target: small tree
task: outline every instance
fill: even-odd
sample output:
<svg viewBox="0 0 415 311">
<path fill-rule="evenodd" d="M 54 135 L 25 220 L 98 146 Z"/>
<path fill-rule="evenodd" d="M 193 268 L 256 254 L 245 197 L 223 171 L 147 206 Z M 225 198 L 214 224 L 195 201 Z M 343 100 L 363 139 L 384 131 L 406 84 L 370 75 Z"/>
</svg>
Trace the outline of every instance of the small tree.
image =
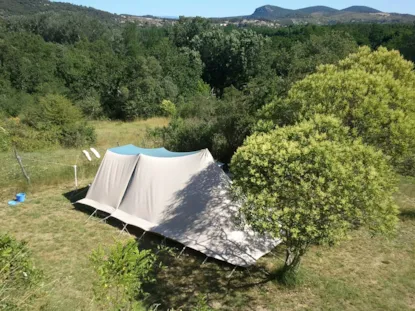
<svg viewBox="0 0 415 311">
<path fill-rule="evenodd" d="M 154 282 L 154 272 L 156 257 L 150 250 L 139 250 L 135 240 L 131 240 L 124 244 L 120 242 L 117 243 L 107 251 L 99 248 L 92 253 L 91 261 L 99 278 L 95 283 L 94 290 L 95 296 L 100 304 L 107 309 L 116 310 L 141 310 L 139 301 L 144 295 L 143 284 Z"/>
<path fill-rule="evenodd" d="M 244 193 L 244 203 L 242 212 L 248 223 L 258 232 L 271 234 L 274 238 L 281 238 L 287 245 L 284 273 L 296 272 L 300 264 L 301 258 L 312 244 L 325 244 L 332 245 L 347 236 L 350 230 L 366 225 L 372 232 L 388 233 L 392 232 L 397 221 L 397 209 L 392 198 L 395 188 L 395 180 L 394 175 L 382 153 L 357 141 L 352 141 L 347 138 L 348 129 L 341 125 L 341 121 L 333 117 L 318 115 L 311 120 L 292 126 L 277 129 L 267 133 L 258 133 L 250 136 L 232 158 L 231 169 L 234 175 L 234 185 L 239 193 Z"/>
</svg>

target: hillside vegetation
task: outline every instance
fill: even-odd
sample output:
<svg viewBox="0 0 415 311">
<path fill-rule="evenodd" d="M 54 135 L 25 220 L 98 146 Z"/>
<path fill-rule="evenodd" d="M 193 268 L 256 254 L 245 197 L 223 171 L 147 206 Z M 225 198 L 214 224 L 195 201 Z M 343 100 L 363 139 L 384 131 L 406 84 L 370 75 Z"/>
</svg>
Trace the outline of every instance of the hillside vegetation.
<svg viewBox="0 0 415 311">
<path fill-rule="evenodd" d="M 68 12 L 81 13 L 93 17 L 105 20 L 111 20 L 115 21 L 116 15 L 89 7 L 75 5 L 68 3 L 51 1 L 47 0 L 4 0 L 0 2 L 0 15 L 4 16 L 23 15 L 30 15 L 38 13 L 47 12 Z"/>
</svg>

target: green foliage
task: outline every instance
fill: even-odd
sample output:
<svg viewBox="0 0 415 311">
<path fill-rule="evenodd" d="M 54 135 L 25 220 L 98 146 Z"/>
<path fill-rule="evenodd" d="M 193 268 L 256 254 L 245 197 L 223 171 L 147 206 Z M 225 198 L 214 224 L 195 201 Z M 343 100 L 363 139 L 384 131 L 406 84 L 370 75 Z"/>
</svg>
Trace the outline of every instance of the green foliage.
<svg viewBox="0 0 415 311">
<path fill-rule="evenodd" d="M 7 234 L 0 234 L 0 309 L 5 310 L 20 310 L 29 305 L 34 296 L 33 289 L 38 286 L 42 278 L 42 273 L 34 266 L 31 254 L 25 242 L 19 242 Z"/>
<path fill-rule="evenodd" d="M 256 230 L 262 233 L 268 233 L 277 238 L 281 238 L 287 245 L 286 271 L 297 269 L 302 256 L 311 244 L 326 244 L 331 245 L 345 238 L 350 230 L 364 226 L 374 233 L 392 233 L 397 222 L 397 208 L 393 200 L 396 179 L 388 163 L 382 153 L 357 141 L 350 140 L 347 134 L 349 130 L 343 126 L 341 120 L 328 116 L 315 116 L 312 120 L 303 122 L 296 125 L 278 128 L 268 133 L 257 133 L 249 137 L 232 158 L 231 169 L 234 175 L 234 187 L 244 195 L 242 212 L 247 221 Z"/>
<path fill-rule="evenodd" d="M 23 117 L 22 123 L 43 134 L 47 141 L 51 143 L 59 143 L 65 147 L 77 147 L 94 143 L 96 139 L 94 129 L 87 125 L 83 119 L 81 111 L 76 107 L 69 100 L 62 96 L 58 95 L 47 95 L 47 96 L 39 98 L 38 103 L 30 108 Z"/>
<path fill-rule="evenodd" d="M 91 257 L 91 261 L 98 276 L 98 280 L 95 284 L 94 289 L 95 297 L 102 307 L 108 310 L 141 310 L 141 306 L 139 300 L 145 296 L 143 285 L 155 281 L 153 271 L 155 267 L 156 259 L 155 255 L 149 250 L 139 250 L 136 241 L 131 240 L 123 244 L 122 242 L 118 242 L 106 252 L 101 248 L 94 251 Z"/>
<path fill-rule="evenodd" d="M 99 120 L 104 118 L 104 112 L 99 100 L 96 96 L 87 96 L 87 97 L 76 102 L 75 105 L 80 108 L 80 109 L 85 117 L 90 120 Z"/>
<path fill-rule="evenodd" d="M 193 38 L 192 45 L 195 49 L 199 51 L 202 60 L 205 65 L 203 76 L 204 80 L 217 90 L 220 97 L 223 93 L 223 90 L 227 87 L 233 86 L 239 89 L 252 78 L 260 74 L 262 70 L 265 66 L 264 49 L 267 39 L 260 35 L 250 30 L 244 30 L 240 31 L 234 30 L 228 33 L 221 29 L 214 29 L 203 33 Z"/>
<path fill-rule="evenodd" d="M 173 117 L 177 115 L 177 109 L 174 103 L 169 100 L 163 100 L 161 104 L 161 108 L 167 117 L 168 116 Z"/>
<path fill-rule="evenodd" d="M 275 52 L 275 57 L 273 61 L 273 67 L 277 74 L 285 78 L 286 89 L 293 83 L 303 78 L 307 75 L 316 71 L 317 67 L 322 64 L 333 64 L 346 57 L 357 50 L 357 45 L 354 39 L 349 34 L 335 31 L 319 35 L 311 35 L 309 39 L 302 41 L 295 42 L 289 49 L 280 49 Z"/>
<path fill-rule="evenodd" d="M 175 45 L 179 47 L 189 47 L 193 38 L 211 29 L 212 27 L 208 20 L 200 17 L 190 18 L 180 17 L 179 21 L 175 25 L 173 29 L 171 34 L 171 38 Z"/>
<path fill-rule="evenodd" d="M 415 153 L 415 142 L 412 137 L 415 130 L 415 74 L 413 70 L 413 63 L 406 61 L 395 51 L 388 51 L 384 47 L 372 53 L 369 48 L 361 48 L 358 53 L 352 55 L 335 65 L 328 65 L 319 67 L 316 73 L 295 84 L 286 98 L 276 100 L 261 111 L 261 117 L 266 120 L 271 120 L 278 125 L 291 124 L 304 118 L 309 118 L 316 114 L 332 114 L 341 119 L 344 125 L 350 127 L 350 136 L 355 137 L 361 137 L 365 143 L 375 146 L 391 157 L 391 161 L 398 169 L 410 157 Z"/>
<path fill-rule="evenodd" d="M 3 130 L 0 134 L 1 145 L 2 151 L 9 151 L 14 145 L 18 150 L 25 151 L 31 151 L 40 149 L 44 149 L 52 147 L 57 147 L 58 143 L 56 140 L 56 134 L 51 131 L 39 131 L 27 125 L 22 123 L 19 118 L 12 118 L 0 121 L 0 125 Z"/>
</svg>

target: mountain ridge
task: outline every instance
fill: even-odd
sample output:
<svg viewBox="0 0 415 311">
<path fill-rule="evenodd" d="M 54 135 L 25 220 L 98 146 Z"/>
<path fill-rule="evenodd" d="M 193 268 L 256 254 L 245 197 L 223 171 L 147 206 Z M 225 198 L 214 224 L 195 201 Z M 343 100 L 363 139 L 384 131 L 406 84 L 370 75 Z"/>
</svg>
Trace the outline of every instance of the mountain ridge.
<svg viewBox="0 0 415 311">
<path fill-rule="evenodd" d="M 371 14 L 384 13 L 374 8 L 363 6 L 351 6 L 341 10 L 336 9 L 326 6 L 312 6 L 299 9 L 287 9 L 282 7 L 270 5 L 265 5 L 256 9 L 253 14 L 246 17 L 253 18 L 260 18 L 271 19 L 286 18 L 303 17 L 307 15 L 313 14 L 320 13 L 328 15 L 333 15 L 342 14 L 346 12 L 349 13 L 367 14 Z"/>
<path fill-rule="evenodd" d="M 415 16 L 409 14 L 385 13 L 370 7 L 356 5 L 340 10 L 325 6 L 318 5 L 297 9 L 289 9 L 277 6 L 269 5 L 264 5 L 256 9 L 253 14 L 244 16 L 223 17 L 217 18 L 208 18 L 214 23 L 225 25 L 233 24 L 238 26 L 253 25 L 274 27 L 303 24 L 308 24 L 327 25 L 341 23 L 411 23 L 415 22 Z M 135 22 L 141 25 L 153 25 L 160 26 L 173 24 L 177 18 L 152 16 L 146 15 L 142 16 L 138 16 L 131 14 L 115 14 L 89 7 L 76 5 L 64 2 L 58 2 L 47 0 L 0 0 L 0 17 L 6 18 L 11 16 L 26 15 L 51 12 L 75 12 L 80 13 L 103 20 L 119 23 L 131 22 Z"/>
</svg>

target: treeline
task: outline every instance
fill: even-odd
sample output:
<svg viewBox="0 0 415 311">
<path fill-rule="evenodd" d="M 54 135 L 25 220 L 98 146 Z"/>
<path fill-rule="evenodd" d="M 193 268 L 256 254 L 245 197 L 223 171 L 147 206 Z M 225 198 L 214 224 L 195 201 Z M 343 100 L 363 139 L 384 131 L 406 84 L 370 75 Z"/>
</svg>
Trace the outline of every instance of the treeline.
<svg viewBox="0 0 415 311">
<path fill-rule="evenodd" d="M 69 125 L 78 145 L 94 141 L 92 132 L 86 129 L 80 113 L 87 119 L 111 119 L 130 120 L 167 114 L 161 103 L 167 101 L 173 104 L 172 121 L 168 127 L 155 133 L 167 147 L 179 150 L 210 148 L 217 158 L 228 161 L 236 149 L 250 132 L 257 121 L 257 111 L 276 97 L 285 96 L 293 83 L 314 72 L 318 65 L 337 62 L 356 50 L 360 44 L 375 48 L 381 45 L 400 50 L 407 59 L 413 59 L 415 52 L 414 41 L 415 25 L 366 25 L 302 26 L 277 29 L 264 28 L 238 29 L 232 27 L 220 28 L 201 18 L 189 19 L 182 18 L 173 28 L 138 27 L 134 24 L 117 24 L 70 12 L 61 13 L 51 12 L 22 17 L 13 17 L 3 20 L 0 25 L 0 109 L 5 129 L 27 127 L 34 131 L 27 139 L 33 140 L 40 130 L 34 127 L 31 120 L 44 106 L 63 101 L 72 105 L 78 119 L 66 120 L 57 133 L 68 132 L 64 128 Z M 19 144 L 26 146 L 24 135 L 14 135 L 15 130 L 9 130 L 9 141 L 23 140 Z M 72 140 L 58 135 L 43 135 L 53 137 L 50 144 L 61 144 Z M 76 128 L 92 136 L 82 139 Z M 19 125 L 9 119 L 18 117 Z M 4 142 L 5 149 L 11 143 Z M 54 123 L 52 114 L 50 123 Z"/>
</svg>

